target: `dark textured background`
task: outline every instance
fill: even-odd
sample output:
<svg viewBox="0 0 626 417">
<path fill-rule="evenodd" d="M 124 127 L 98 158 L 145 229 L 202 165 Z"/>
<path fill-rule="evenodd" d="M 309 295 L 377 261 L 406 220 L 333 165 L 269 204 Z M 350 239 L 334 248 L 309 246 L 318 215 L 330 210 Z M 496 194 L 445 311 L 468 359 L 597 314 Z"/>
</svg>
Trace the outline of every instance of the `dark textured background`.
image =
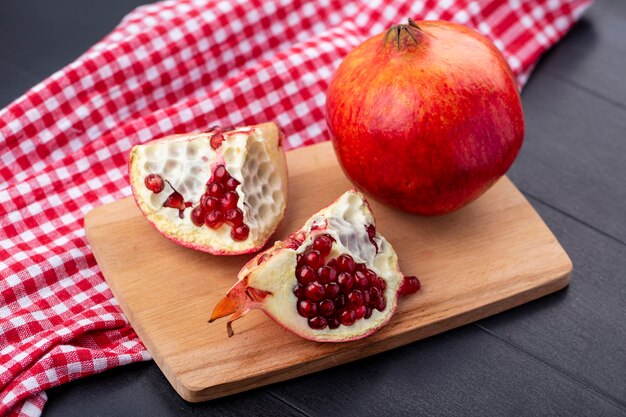
<svg viewBox="0 0 626 417">
<path fill-rule="evenodd" d="M 177 396 L 153 362 L 129 365 L 50 390 L 44 416 L 79 416 L 276 415 L 568 415 L 626 415 L 626 80 L 626 2 L 621 0 L 599 0 L 569 35 L 541 61 L 523 93 L 527 127 L 526 141 L 519 158 L 509 174 L 558 237 L 576 265 L 569 289 L 488 319 L 383 354 L 298 379 L 203 404 L 188 404 Z M 108 33 L 140 0 L 57 0 L 53 2 L 25 0 L 0 2 L 0 107 L 5 106 L 34 84 L 67 64 Z"/>
</svg>

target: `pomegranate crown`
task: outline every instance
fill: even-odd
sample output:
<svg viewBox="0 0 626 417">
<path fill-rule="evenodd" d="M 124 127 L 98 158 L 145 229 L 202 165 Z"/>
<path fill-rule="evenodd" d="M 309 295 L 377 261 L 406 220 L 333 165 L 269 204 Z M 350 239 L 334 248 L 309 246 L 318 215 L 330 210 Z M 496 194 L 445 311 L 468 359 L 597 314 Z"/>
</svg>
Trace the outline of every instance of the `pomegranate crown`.
<svg viewBox="0 0 626 417">
<path fill-rule="evenodd" d="M 400 49 L 402 33 L 406 32 L 416 45 L 419 44 L 418 37 L 415 35 L 423 33 L 421 29 L 412 18 L 408 18 L 408 24 L 401 24 L 393 25 L 389 28 L 384 37 L 383 43 L 386 44 L 390 36 L 393 36 L 392 41 L 395 40 L 396 46 L 398 50 Z"/>
</svg>

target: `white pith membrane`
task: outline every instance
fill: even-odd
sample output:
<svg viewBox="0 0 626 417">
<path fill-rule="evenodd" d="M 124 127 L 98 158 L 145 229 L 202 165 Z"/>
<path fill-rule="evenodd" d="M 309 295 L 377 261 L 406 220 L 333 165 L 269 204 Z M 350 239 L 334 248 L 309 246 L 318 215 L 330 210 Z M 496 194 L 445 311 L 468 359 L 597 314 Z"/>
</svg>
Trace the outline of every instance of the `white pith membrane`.
<svg viewBox="0 0 626 417">
<path fill-rule="evenodd" d="M 210 140 L 214 133 L 194 133 L 170 136 L 133 147 L 130 157 L 130 182 L 138 206 L 153 226 L 167 237 L 182 245 L 216 254 L 230 254 L 247 253 L 260 249 L 267 241 L 283 217 L 286 205 L 287 191 L 287 174 L 285 157 L 280 138 L 281 133 L 275 123 L 266 123 L 256 126 L 237 128 L 231 131 L 221 132 L 224 138 L 220 147 L 216 151 L 211 147 Z M 235 190 L 239 196 L 237 206 L 244 214 L 244 223 L 251 229 L 248 238 L 243 241 L 235 241 L 230 237 L 231 225 L 225 223 L 216 229 L 195 225 L 191 220 L 191 211 L 199 204 L 214 170 L 219 165 L 224 165 L 227 172 L 240 183 Z M 193 205 L 185 209 L 182 220 L 177 209 L 162 206 L 174 189 Z M 144 179 L 150 174 L 159 174 L 165 181 L 165 188 L 159 193 L 154 193 L 145 186 Z"/>
<path fill-rule="evenodd" d="M 279 242 L 250 261 L 239 273 L 240 280 L 247 278 L 247 287 L 264 291 L 268 293 L 260 303 L 249 302 L 248 308 L 261 308 L 284 327 L 305 338 L 325 342 L 354 340 L 367 336 L 382 326 L 390 319 L 397 304 L 397 293 L 404 277 L 399 269 L 397 256 L 391 245 L 377 232 L 374 239 L 379 248 L 378 253 L 369 238 L 366 227 L 375 224 L 373 216 L 362 194 L 353 190 L 345 193 L 332 204 L 311 217 L 300 230 L 306 234 L 305 241 L 295 250 L 284 246 L 285 242 Z M 325 263 L 342 254 L 349 254 L 356 263 L 364 263 L 380 277 L 386 281 L 386 288 L 383 293 L 386 303 L 385 309 L 381 312 L 374 308 L 370 318 L 357 319 L 352 326 L 341 325 L 336 329 L 325 328 L 320 330 L 310 328 L 306 319 L 297 313 L 297 299 L 293 292 L 297 283 L 296 272 L 297 255 L 306 251 L 311 245 L 315 237 L 320 234 L 328 234 L 335 239 L 330 254 L 325 257 Z M 258 262 L 261 257 L 267 258 L 259 266 Z M 237 283 L 233 289 L 240 288 Z"/>
</svg>

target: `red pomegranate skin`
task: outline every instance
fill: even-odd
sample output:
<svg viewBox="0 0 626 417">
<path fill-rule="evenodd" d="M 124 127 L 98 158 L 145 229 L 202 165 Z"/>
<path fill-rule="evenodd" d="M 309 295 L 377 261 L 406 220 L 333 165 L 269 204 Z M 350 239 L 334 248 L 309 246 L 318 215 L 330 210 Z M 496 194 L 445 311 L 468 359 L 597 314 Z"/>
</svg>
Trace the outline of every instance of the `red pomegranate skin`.
<svg viewBox="0 0 626 417">
<path fill-rule="evenodd" d="M 344 171 L 356 186 L 385 204 L 422 215 L 437 215 L 452 212 L 478 198 L 508 170 L 521 148 L 524 134 L 524 122 L 520 96 L 512 74 L 502 55 L 488 39 L 464 26 L 440 21 L 417 21 L 418 29 L 409 27 L 417 42 L 413 40 L 405 30 L 401 31 L 399 44 L 394 30 L 384 42 L 385 33 L 370 38 L 351 52 L 343 61 L 332 78 L 327 92 L 326 117 L 335 150 Z"/>
</svg>

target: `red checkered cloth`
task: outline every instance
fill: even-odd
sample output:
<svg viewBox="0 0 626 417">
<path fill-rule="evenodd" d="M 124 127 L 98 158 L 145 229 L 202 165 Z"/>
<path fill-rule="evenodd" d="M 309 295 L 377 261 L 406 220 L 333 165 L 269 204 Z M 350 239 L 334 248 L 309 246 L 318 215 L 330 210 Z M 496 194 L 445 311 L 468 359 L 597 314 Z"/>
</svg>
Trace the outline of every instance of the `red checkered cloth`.
<svg viewBox="0 0 626 417">
<path fill-rule="evenodd" d="M 285 129 L 288 149 L 327 140 L 323 113 L 327 81 L 344 55 L 367 38 L 407 18 L 452 20 L 472 27 L 489 37 L 504 54 L 521 87 L 541 54 L 562 37 L 588 6 L 591 0 L 510 0 L 344 1 L 322 0 L 268 1 L 205 1 L 168 1 L 141 7 L 127 16 L 115 30 L 76 61 L 39 84 L 0 113 L 0 415 L 39 416 L 47 398 L 44 390 L 68 381 L 128 363 L 150 359 L 104 281 L 84 236 L 83 217 L 92 208 L 130 195 L 126 160 L 132 145 L 171 133 L 202 129 L 215 124 L 246 125 L 274 119 Z"/>
</svg>

